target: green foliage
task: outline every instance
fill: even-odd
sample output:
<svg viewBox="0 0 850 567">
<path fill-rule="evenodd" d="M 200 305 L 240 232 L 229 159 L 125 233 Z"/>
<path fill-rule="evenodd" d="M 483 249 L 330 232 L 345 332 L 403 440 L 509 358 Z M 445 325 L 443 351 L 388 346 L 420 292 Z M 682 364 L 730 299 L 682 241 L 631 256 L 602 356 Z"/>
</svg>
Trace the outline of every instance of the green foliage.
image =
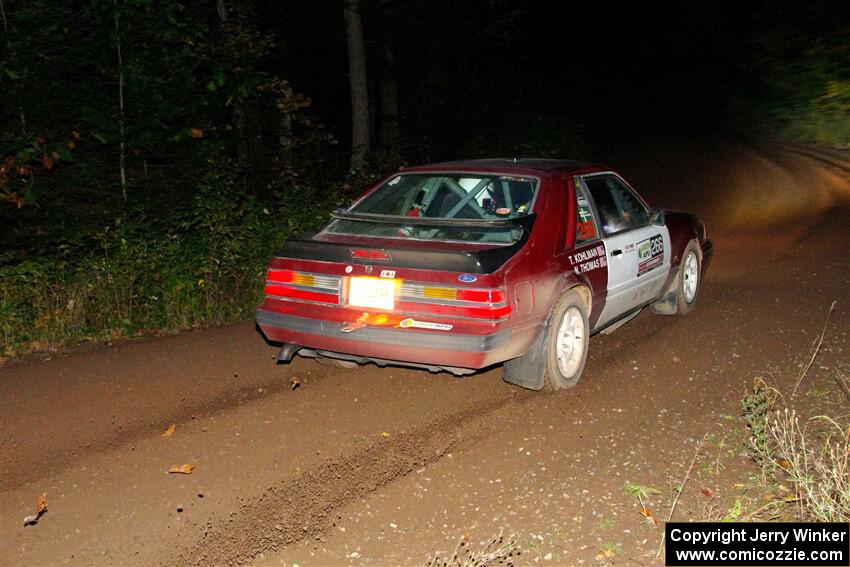
<svg viewBox="0 0 850 567">
<path fill-rule="evenodd" d="M 316 227 L 339 200 L 346 165 L 324 162 L 324 154 L 336 140 L 307 114 L 312 102 L 267 68 L 267 59 L 275 48 L 274 38 L 259 29 L 250 2 L 232 3 L 227 24 L 220 22 L 214 5 L 198 0 L 158 3 L 147 0 L 97 0 L 70 5 L 39 0 L 5 2 L 9 31 L 0 65 L 0 227 L 4 249 L 0 257 L 0 310 L 3 353 L 42 350 L 80 340 L 110 338 L 149 331 L 171 330 L 249 318 L 257 302 L 267 261 L 286 236 Z M 119 154 L 124 153 L 128 200 L 121 198 Z M 123 79 L 123 114 L 119 98 L 119 72 Z"/>
<path fill-rule="evenodd" d="M 750 431 L 750 442 L 751 456 L 761 470 L 766 480 L 772 480 L 775 470 L 775 451 L 768 437 L 769 418 L 773 409 L 776 399 L 776 392 L 765 384 L 761 379 L 757 379 L 751 393 L 744 397 L 741 403 L 742 414 L 745 422 Z"/>
<path fill-rule="evenodd" d="M 850 146 L 850 25 L 840 19 L 831 19 L 830 12 L 819 8 L 817 2 L 811 7 L 801 5 L 794 25 L 788 29 L 780 28 L 764 39 L 764 45 L 759 60 L 768 89 L 766 104 L 769 117 L 783 135 L 792 139 L 846 148 Z"/>
<path fill-rule="evenodd" d="M 740 499 L 736 499 L 732 507 L 720 520 L 722 522 L 735 522 L 739 521 L 741 516 L 743 512 L 743 507 L 742 503 Z"/>
<path fill-rule="evenodd" d="M 259 299 L 267 260 L 285 237 L 317 226 L 331 205 L 313 200 L 312 204 L 293 211 L 283 198 L 267 204 L 237 188 L 232 164 L 212 169 L 197 183 L 195 199 L 187 203 L 169 203 L 169 212 L 154 215 L 137 206 L 92 232 L 93 247 L 85 251 L 77 250 L 61 259 L 45 257 L 23 258 L 7 252 L 0 264 L 0 310 L 5 355 L 23 351 L 42 350 L 85 339 L 108 339 L 159 330 L 174 330 L 250 318 Z M 306 191 L 291 190 L 291 198 L 311 203 Z"/>
</svg>

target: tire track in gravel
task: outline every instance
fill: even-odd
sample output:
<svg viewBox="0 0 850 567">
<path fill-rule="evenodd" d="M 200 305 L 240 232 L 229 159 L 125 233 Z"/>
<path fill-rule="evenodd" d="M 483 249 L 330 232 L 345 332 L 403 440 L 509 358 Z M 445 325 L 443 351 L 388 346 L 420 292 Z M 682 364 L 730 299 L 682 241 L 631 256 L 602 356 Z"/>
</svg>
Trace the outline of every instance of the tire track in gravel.
<svg viewBox="0 0 850 567">
<path fill-rule="evenodd" d="M 505 421 L 505 414 L 517 409 L 541 394 L 522 390 L 513 390 L 505 397 L 480 403 L 461 412 L 437 420 L 409 432 L 405 432 L 383 441 L 372 443 L 353 454 L 323 464 L 294 478 L 282 479 L 271 485 L 254 501 L 244 505 L 221 523 L 208 523 L 201 538 L 191 546 L 178 552 L 164 563 L 170 565 L 239 565 L 249 562 L 262 552 L 273 551 L 308 538 L 319 538 L 336 524 L 340 517 L 338 512 L 345 506 L 420 468 L 436 462 L 462 445 L 473 444 L 489 435 Z"/>
<path fill-rule="evenodd" d="M 0 481 L 0 490 L 5 491 L 14 490 L 34 480 L 45 478 L 47 474 L 60 473 L 72 467 L 77 460 L 132 444 L 154 432 L 161 432 L 171 425 L 181 426 L 200 418 L 221 415 L 237 407 L 268 396 L 291 390 L 291 385 L 278 377 L 264 382 L 262 388 L 236 387 L 212 399 L 202 400 L 188 400 L 168 413 L 120 427 L 117 431 L 106 434 L 100 437 L 83 437 L 79 445 L 64 449 L 50 450 L 27 454 L 28 460 L 25 467 L 3 466 L 3 475 Z M 10 438 L 4 430 L 2 433 L 2 445 L 17 448 L 17 440 Z M 74 456 L 73 460 L 67 458 L 69 453 Z"/>
</svg>

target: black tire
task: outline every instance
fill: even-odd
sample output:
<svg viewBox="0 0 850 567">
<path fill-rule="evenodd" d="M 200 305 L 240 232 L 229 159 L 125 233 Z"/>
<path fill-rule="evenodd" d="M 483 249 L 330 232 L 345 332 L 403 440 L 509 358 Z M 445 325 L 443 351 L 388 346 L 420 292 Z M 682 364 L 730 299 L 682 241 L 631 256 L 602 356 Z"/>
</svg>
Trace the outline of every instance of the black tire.
<svg viewBox="0 0 850 567">
<path fill-rule="evenodd" d="M 580 379 L 586 363 L 590 335 L 587 308 L 580 295 L 575 291 L 570 290 L 563 295 L 553 308 L 545 332 L 546 336 L 543 348 L 545 355 L 543 378 L 543 390 L 554 391 L 570 388 L 576 385 Z M 563 345 L 566 363 L 559 363 L 558 354 L 558 341 L 565 339 L 568 343 Z M 569 317 L 570 321 L 564 321 Z"/>
<path fill-rule="evenodd" d="M 678 272 L 676 292 L 676 300 L 678 314 L 685 315 L 691 312 L 695 308 L 700 288 L 702 272 L 701 265 L 701 254 L 698 244 L 692 240 L 686 247 L 681 259 Z"/>
</svg>

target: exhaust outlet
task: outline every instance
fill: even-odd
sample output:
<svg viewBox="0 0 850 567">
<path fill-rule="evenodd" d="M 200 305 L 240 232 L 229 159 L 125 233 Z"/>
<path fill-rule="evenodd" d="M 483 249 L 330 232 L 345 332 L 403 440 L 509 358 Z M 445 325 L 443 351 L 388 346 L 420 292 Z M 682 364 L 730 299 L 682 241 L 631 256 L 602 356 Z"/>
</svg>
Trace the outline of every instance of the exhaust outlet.
<svg viewBox="0 0 850 567">
<path fill-rule="evenodd" d="M 282 347 L 277 356 L 276 360 L 278 363 L 285 362 L 290 362 L 292 358 L 295 354 L 301 347 L 300 345 L 289 343 L 284 343 Z"/>
</svg>

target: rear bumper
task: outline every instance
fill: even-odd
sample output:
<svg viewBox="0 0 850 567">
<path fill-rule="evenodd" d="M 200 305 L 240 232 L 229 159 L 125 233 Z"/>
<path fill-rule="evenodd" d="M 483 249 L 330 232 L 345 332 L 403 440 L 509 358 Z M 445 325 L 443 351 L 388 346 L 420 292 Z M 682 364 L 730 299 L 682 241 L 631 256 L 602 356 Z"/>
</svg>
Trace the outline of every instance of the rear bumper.
<svg viewBox="0 0 850 567">
<path fill-rule="evenodd" d="M 312 349 L 372 358 L 438 366 L 478 369 L 501 362 L 516 355 L 510 352 L 511 329 L 502 329 L 485 335 L 471 335 L 440 331 L 423 331 L 393 327 L 366 326 L 349 333 L 342 333 L 340 323 L 284 314 L 259 308 L 256 313 L 256 321 L 268 340 L 285 343 L 291 343 Z"/>
</svg>

